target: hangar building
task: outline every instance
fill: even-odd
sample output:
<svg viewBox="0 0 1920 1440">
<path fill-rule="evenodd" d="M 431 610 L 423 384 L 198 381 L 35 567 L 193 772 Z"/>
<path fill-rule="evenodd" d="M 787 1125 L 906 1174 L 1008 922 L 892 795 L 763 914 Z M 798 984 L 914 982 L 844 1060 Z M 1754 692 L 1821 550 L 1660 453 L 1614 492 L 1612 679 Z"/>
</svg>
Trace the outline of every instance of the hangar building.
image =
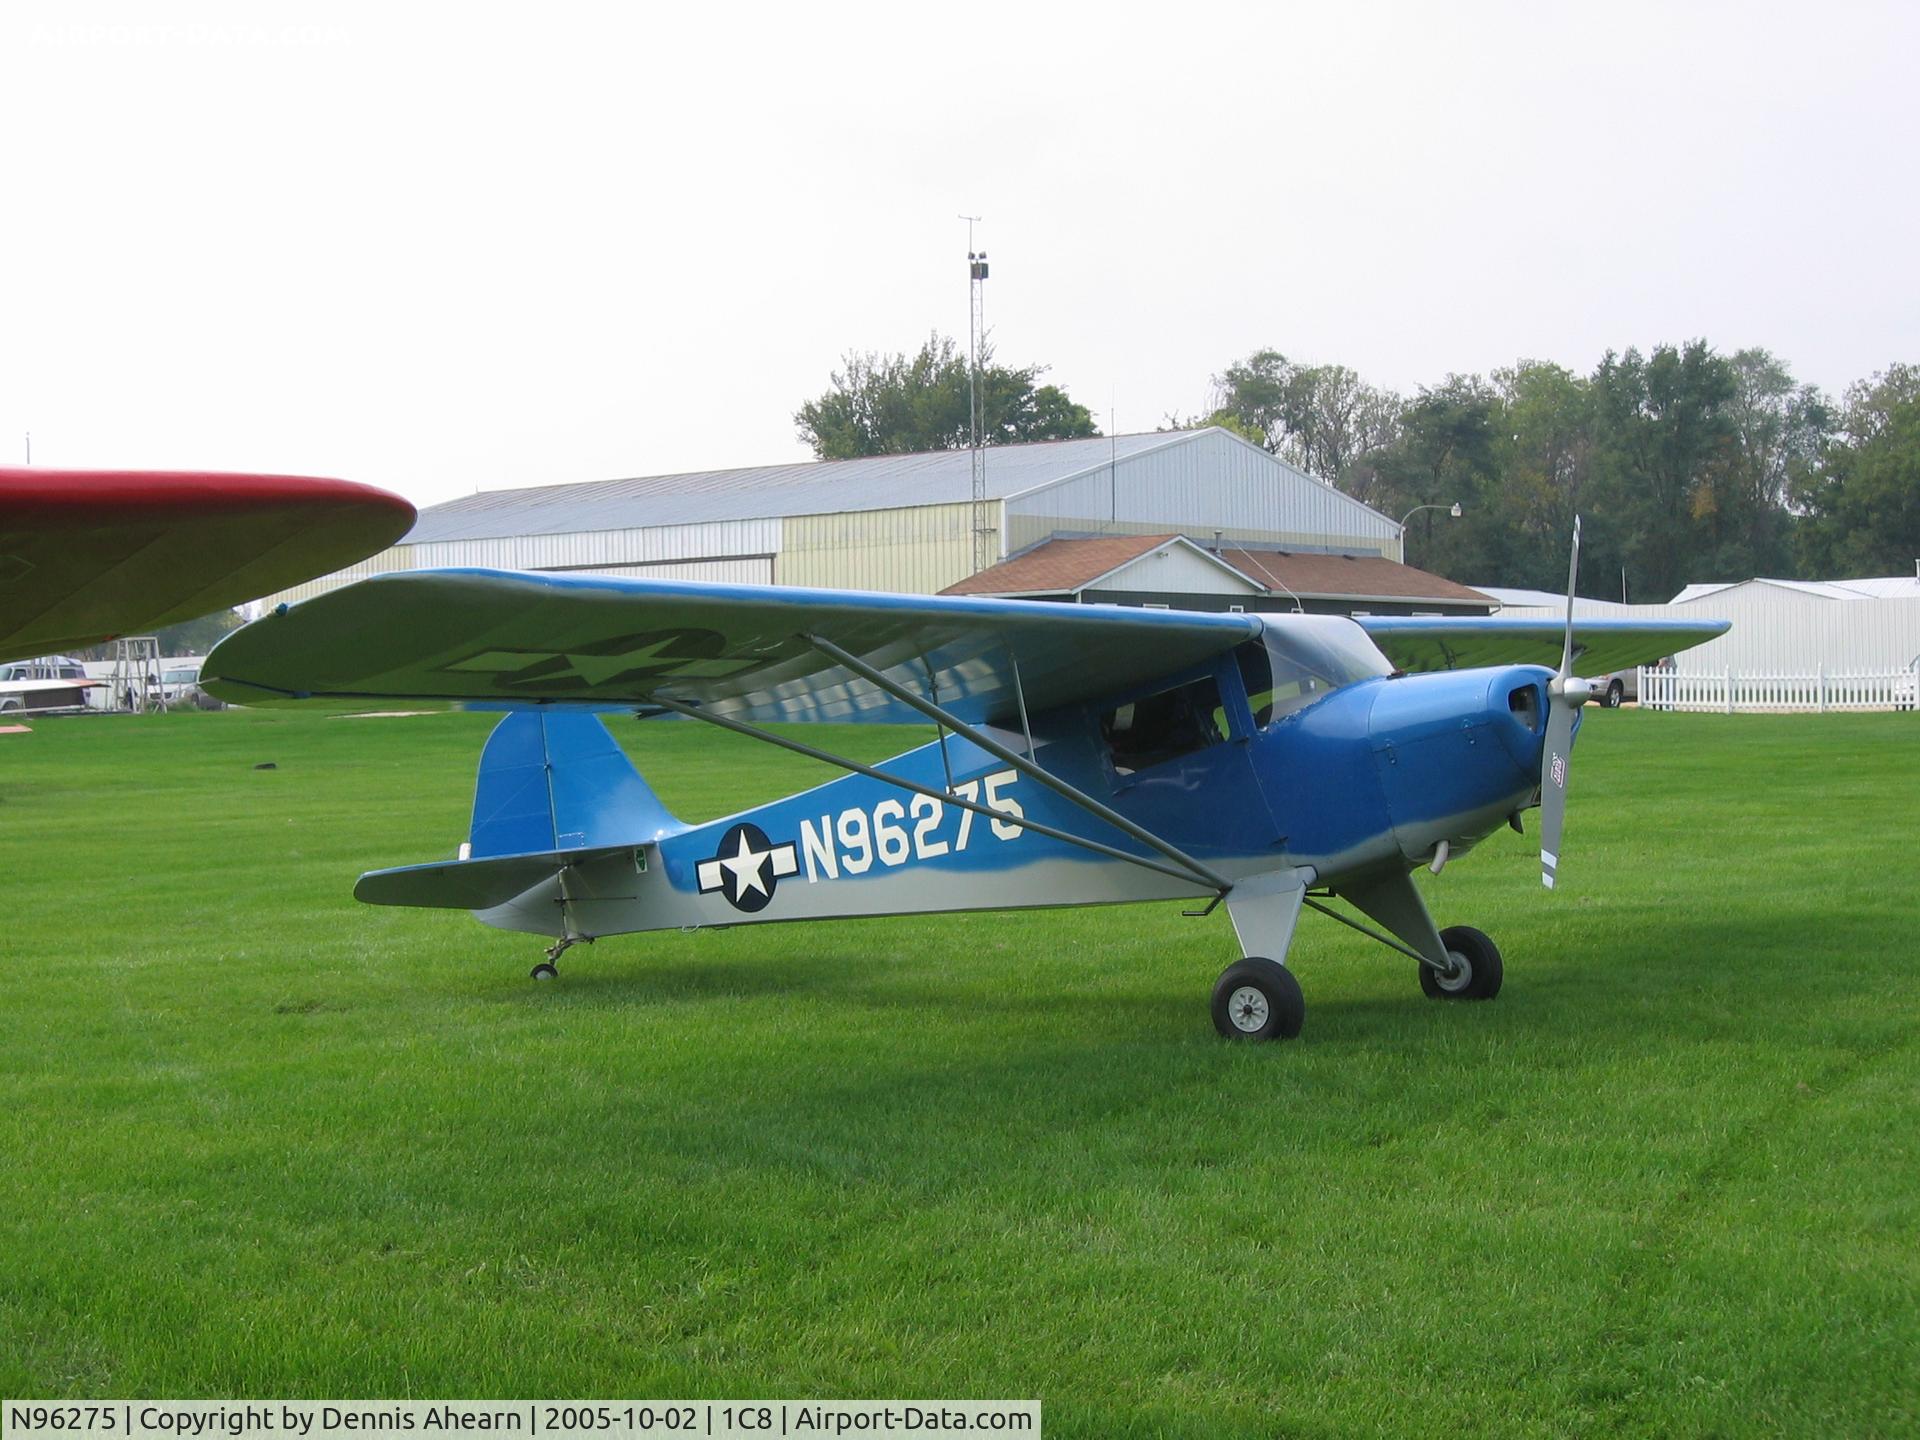
<svg viewBox="0 0 1920 1440">
<path fill-rule="evenodd" d="M 943 451 L 490 491 L 427 507 L 403 542 L 363 563 L 269 598 L 294 602 L 373 574 L 423 567 L 480 566 L 711 581 L 936 593 L 974 574 L 970 452 Z M 1384 566 L 1401 559 L 1401 529 L 1389 518 L 1223 429 L 1211 428 L 993 447 L 984 452 L 993 551 L 1002 560 L 1059 538 L 1188 535 L 1214 545 L 1369 558 Z"/>
<path fill-rule="evenodd" d="M 1688 676 L 1740 675 L 1811 676 L 1819 673 L 1920 672 L 1920 563 L 1916 561 L 1916 575 L 1830 581 L 1802 581 L 1755 578 L 1739 582 L 1690 584 L 1665 605 L 1632 605 L 1584 599 L 1575 602 L 1580 615 L 1646 619 L 1727 619 L 1733 626 L 1727 634 L 1674 657 L 1675 671 Z M 1565 599 L 1547 593 L 1486 589 L 1503 603 L 1508 616 L 1552 617 L 1564 613 Z"/>
</svg>

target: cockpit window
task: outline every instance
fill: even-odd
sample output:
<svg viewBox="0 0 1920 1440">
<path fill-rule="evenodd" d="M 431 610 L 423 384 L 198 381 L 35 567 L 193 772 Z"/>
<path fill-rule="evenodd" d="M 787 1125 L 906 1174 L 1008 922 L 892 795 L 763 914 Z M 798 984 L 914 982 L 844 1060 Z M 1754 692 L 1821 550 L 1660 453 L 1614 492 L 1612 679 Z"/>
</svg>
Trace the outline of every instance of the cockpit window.
<svg viewBox="0 0 1920 1440">
<path fill-rule="evenodd" d="M 1210 677 L 1127 702 L 1101 714 L 1101 731 L 1118 774 L 1129 775 L 1222 742 L 1226 738 L 1227 722 L 1217 682 Z"/>
<path fill-rule="evenodd" d="M 1329 691 L 1359 680 L 1392 674 L 1392 666 L 1358 624 L 1338 616 L 1278 615 L 1266 617 L 1261 639 L 1241 646 L 1235 654 L 1256 727 L 1262 728 L 1324 697 Z"/>
</svg>

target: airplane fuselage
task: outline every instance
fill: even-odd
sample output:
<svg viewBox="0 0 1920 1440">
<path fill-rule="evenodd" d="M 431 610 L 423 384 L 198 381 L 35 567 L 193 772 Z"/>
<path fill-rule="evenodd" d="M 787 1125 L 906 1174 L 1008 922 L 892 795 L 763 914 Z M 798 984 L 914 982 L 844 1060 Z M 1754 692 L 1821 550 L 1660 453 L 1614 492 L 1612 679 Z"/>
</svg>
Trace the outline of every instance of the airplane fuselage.
<svg viewBox="0 0 1920 1440">
<path fill-rule="evenodd" d="M 1547 672 L 1534 666 L 1369 678 L 1316 692 L 1310 685 L 1265 709 L 1249 691 L 1245 663 L 1231 654 L 1129 699 L 1060 708 L 1031 718 L 1031 759 L 1038 766 L 1230 880 L 1306 867 L 1323 886 L 1428 862 L 1443 841 L 1456 856 L 1533 802 L 1538 783 Z M 1151 860 L 1154 851 L 965 739 L 951 734 L 881 764 L 883 772 L 984 807 L 988 815 L 857 774 L 612 855 L 585 860 L 476 916 L 497 927 L 561 936 L 838 917 L 1109 903 L 1210 895 L 1213 887 L 1090 851 L 1014 822 L 1026 818 Z M 1029 733 L 992 728 L 988 736 L 1025 756 Z"/>
</svg>

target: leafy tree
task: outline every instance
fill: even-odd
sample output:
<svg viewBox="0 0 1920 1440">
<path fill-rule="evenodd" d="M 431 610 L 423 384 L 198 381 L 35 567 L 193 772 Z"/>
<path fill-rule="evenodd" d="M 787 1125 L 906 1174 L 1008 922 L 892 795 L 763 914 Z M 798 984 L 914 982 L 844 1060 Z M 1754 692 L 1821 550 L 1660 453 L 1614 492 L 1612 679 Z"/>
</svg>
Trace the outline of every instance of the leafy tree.
<svg viewBox="0 0 1920 1440">
<path fill-rule="evenodd" d="M 1260 350 L 1243 361 L 1229 365 L 1223 373 L 1213 377 L 1215 408 L 1206 423 L 1219 424 L 1263 446 L 1271 453 L 1278 453 L 1286 434 L 1286 387 L 1292 366 L 1283 354 L 1273 350 Z"/>
<path fill-rule="evenodd" d="M 1509 369 L 1497 371 L 1492 379 L 1501 401 L 1496 460 L 1505 480 L 1506 502 L 1515 512 L 1516 525 L 1532 541 L 1551 540 L 1563 546 L 1588 483 L 1592 461 L 1591 388 L 1587 380 L 1551 362 L 1522 361 Z"/>
<path fill-rule="evenodd" d="M 1396 439 L 1405 403 L 1398 396 L 1367 384 L 1353 371 L 1343 366 L 1305 367 L 1297 371 L 1291 391 L 1290 421 L 1301 468 L 1329 478 L 1362 501 L 1369 498 L 1374 471 L 1371 460 Z"/>
<path fill-rule="evenodd" d="M 951 338 L 934 334 L 915 355 L 849 352 L 826 393 L 803 404 L 794 415 L 798 433 L 822 460 L 967 447 L 971 441 L 968 361 Z M 1098 435 L 1090 412 L 1054 385 L 1035 385 L 1045 366 L 1008 367 L 994 364 L 990 348 L 981 358 L 979 381 L 983 440 L 990 445 Z"/>
<path fill-rule="evenodd" d="M 1848 388 L 1839 436 L 1826 448 L 1823 468 L 1803 473 L 1793 481 L 1794 499 L 1807 513 L 1799 534 L 1801 558 L 1810 572 L 1835 576 L 1906 573 L 1920 553 L 1920 365 L 1897 364 Z"/>
<path fill-rule="evenodd" d="M 1370 386 L 1345 366 L 1299 366 L 1277 350 L 1259 350 L 1215 375 L 1213 423 L 1228 427 L 1396 518 L 1419 505 L 1462 503 L 1460 523 L 1427 511 L 1416 517 L 1406 537 L 1408 561 L 1461 581 L 1562 589 L 1572 516 L 1585 517 L 1581 590 L 1589 595 L 1659 602 L 1690 580 L 1904 571 L 1920 553 L 1920 366 L 1898 365 L 1851 388 L 1839 408 L 1764 348 L 1721 355 L 1698 341 L 1609 354 L 1585 377 L 1556 364 L 1524 360 L 1489 377 L 1451 375 L 1407 400 Z"/>
<path fill-rule="evenodd" d="M 1680 347 L 1661 345 L 1644 359 L 1637 350 L 1605 356 L 1592 379 L 1595 480 L 1582 576 L 1592 576 L 1582 587 L 1589 594 L 1617 595 L 1611 579 L 1627 571 L 1629 599 L 1664 602 L 1690 579 L 1740 572 L 1741 565 L 1715 549 L 1725 469 L 1737 458 L 1731 410 L 1736 387 L 1731 365 L 1701 340 Z"/>
<path fill-rule="evenodd" d="M 1369 502 L 1395 518 L 1419 506 L 1460 504 L 1474 522 L 1468 526 L 1430 509 L 1412 517 L 1406 536 L 1406 563 L 1448 575 L 1476 575 L 1485 583 L 1510 572 L 1505 557 L 1512 547 L 1511 527 L 1499 502 L 1501 485 L 1496 442 L 1501 402 L 1497 391 L 1477 376 L 1454 376 L 1439 386 L 1423 390 L 1404 408 L 1395 440 L 1375 453 L 1375 481 Z"/>
<path fill-rule="evenodd" d="M 1365 500 L 1374 474 L 1368 458 L 1394 441 L 1403 404 L 1398 396 L 1365 383 L 1357 373 L 1341 365 L 1305 366 L 1292 363 L 1279 351 L 1261 350 L 1214 377 L 1216 407 L 1211 422 L 1228 423 L 1240 434 L 1256 437 L 1271 452 Z"/>
<path fill-rule="evenodd" d="M 1784 574 L 1792 567 L 1790 548 L 1791 496 L 1814 483 L 1835 419 L 1831 406 L 1815 387 L 1796 383 L 1787 365 L 1763 349 L 1745 349 L 1728 357 L 1735 388 L 1729 409 L 1736 447 L 1731 464 L 1716 476 L 1720 488 L 1713 505 L 1715 546 L 1734 574 Z"/>
</svg>

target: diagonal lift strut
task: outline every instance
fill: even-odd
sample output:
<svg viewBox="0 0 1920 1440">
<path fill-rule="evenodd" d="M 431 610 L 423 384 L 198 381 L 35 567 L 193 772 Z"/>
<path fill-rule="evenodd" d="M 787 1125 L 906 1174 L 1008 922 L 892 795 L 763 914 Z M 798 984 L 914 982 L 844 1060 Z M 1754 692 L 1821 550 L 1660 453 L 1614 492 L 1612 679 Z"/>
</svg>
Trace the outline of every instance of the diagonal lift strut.
<svg viewBox="0 0 1920 1440">
<path fill-rule="evenodd" d="M 1000 824 L 1016 826 L 1189 883 L 1211 886 L 1213 882 L 1164 862 L 1138 855 L 1022 816 L 1014 816 L 790 738 L 777 735 L 758 726 L 656 694 L 644 702 L 690 719 L 695 719 L 954 806 Z"/>
<path fill-rule="evenodd" d="M 801 638 L 877 688 L 948 728 L 1091 815 L 1102 820 L 1168 858 L 1185 871 L 1185 876 L 1224 893 L 1232 888 L 1232 882 L 1195 858 L 1007 747 L 937 704 L 930 702 L 822 636 L 804 633 Z"/>
</svg>

